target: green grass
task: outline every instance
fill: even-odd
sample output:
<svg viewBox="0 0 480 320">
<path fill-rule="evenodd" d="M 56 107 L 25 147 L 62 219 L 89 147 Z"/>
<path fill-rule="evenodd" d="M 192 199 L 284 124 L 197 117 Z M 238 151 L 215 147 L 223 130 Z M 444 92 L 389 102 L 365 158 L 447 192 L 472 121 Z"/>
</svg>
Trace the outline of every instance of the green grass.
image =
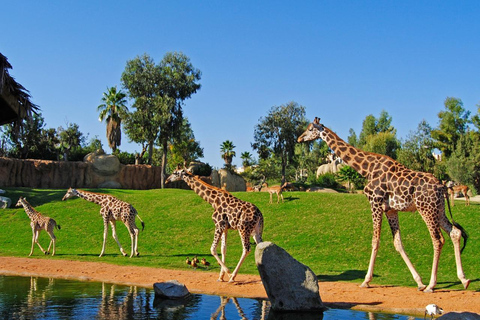
<svg viewBox="0 0 480 320">
<path fill-rule="evenodd" d="M 62 202 L 62 198 L 66 190 L 54 190 L 19 188 L 6 188 L 7 194 L 15 204 L 19 196 L 24 196 L 41 213 L 55 219 L 62 228 L 54 231 L 57 237 L 57 253 L 54 257 L 44 256 L 36 246 L 33 257 L 45 259 L 63 259 L 87 261 L 99 261 L 116 264 L 181 269 L 189 269 L 184 262 L 187 257 L 206 257 L 212 264 L 209 271 L 219 272 L 219 268 L 209 253 L 213 236 L 212 207 L 191 191 L 172 189 L 139 191 L 110 189 L 90 190 L 111 194 L 134 205 L 147 226 L 139 236 L 140 257 L 129 259 L 121 255 L 109 229 L 105 257 L 99 258 L 103 236 L 103 223 L 99 213 L 99 206 L 78 198 Z M 299 261 L 307 265 L 324 281 L 345 281 L 361 283 L 367 270 L 371 249 L 372 225 L 369 205 L 364 195 L 356 194 L 340 194 L 293 192 L 284 193 L 285 203 L 269 204 L 269 193 L 251 193 L 239 192 L 233 194 L 241 199 L 254 203 L 262 211 L 265 221 L 263 239 L 277 244 Z M 400 213 L 400 222 L 405 250 L 426 284 L 429 282 L 432 260 L 432 245 L 427 228 L 418 213 Z M 0 255 L 26 257 L 30 251 L 31 239 L 31 230 L 27 216 L 22 208 L 0 210 Z M 405 264 L 394 248 L 388 223 L 384 221 L 381 241 L 372 284 L 404 286 L 416 286 Z M 478 263 L 480 248 L 479 213 L 480 205 L 475 203 L 466 208 L 463 202 L 457 201 L 453 211 L 454 217 L 469 233 L 469 242 L 462 256 L 465 275 L 472 280 L 470 289 L 480 291 Z M 440 260 L 437 288 L 463 289 L 456 275 L 453 246 L 447 235 Z M 241 244 L 237 231 L 230 230 L 228 240 L 227 264 L 233 270 L 241 254 Z M 117 229 L 120 241 L 128 254 L 130 251 L 130 239 L 127 231 L 121 222 L 117 222 Z M 253 251 L 241 266 L 240 273 L 257 274 Z M 48 234 L 42 231 L 40 238 L 42 246 L 47 247 L 49 240 Z M 199 267 L 198 272 L 205 271 Z"/>
</svg>

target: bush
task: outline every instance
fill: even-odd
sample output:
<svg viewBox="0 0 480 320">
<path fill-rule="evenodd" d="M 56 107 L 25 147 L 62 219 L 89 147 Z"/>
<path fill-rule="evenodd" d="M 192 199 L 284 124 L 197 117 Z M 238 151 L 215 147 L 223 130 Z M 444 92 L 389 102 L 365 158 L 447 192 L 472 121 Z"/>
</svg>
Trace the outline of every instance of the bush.
<svg viewBox="0 0 480 320">
<path fill-rule="evenodd" d="M 338 188 L 342 187 L 337 182 L 335 174 L 331 173 L 326 173 L 324 174 L 319 176 L 316 180 L 316 184 L 321 187 L 328 188 Z"/>
</svg>

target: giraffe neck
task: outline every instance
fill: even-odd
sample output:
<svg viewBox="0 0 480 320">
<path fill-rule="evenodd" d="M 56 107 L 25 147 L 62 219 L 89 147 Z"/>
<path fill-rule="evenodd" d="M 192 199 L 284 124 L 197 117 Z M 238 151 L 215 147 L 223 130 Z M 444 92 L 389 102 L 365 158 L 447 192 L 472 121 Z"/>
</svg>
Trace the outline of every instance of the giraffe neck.
<svg viewBox="0 0 480 320">
<path fill-rule="evenodd" d="M 25 200 L 24 199 L 21 203 L 24 208 L 25 211 L 28 216 L 31 220 L 33 220 L 39 216 L 39 213 Z"/>
<path fill-rule="evenodd" d="M 348 165 L 356 170 L 361 176 L 367 177 L 369 173 L 369 162 L 377 161 L 377 155 L 363 151 L 352 146 L 347 143 L 343 140 L 336 134 L 332 131 L 326 127 L 323 127 L 323 131 L 321 134 L 321 139 L 325 141 L 329 148 L 333 150 L 335 154 L 339 157 Z"/>
<path fill-rule="evenodd" d="M 205 182 L 201 180 L 197 177 L 189 174 L 184 176 L 183 179 L 191 189 L 206 201 L 215 207 L 217 205 L 216 201 L 220 195 L 230 194 L 225 191 L 210 185 Z"/>
<path fill-rule="evenodd" d="M 95 203 L 99 205 L 103 205 L 102 204 L 107 197 L 110 197 L 107 195 L 98 193 L 90 192 L 82 190 L 76 189 L 77 193 L 78 191 L 78 196 L 88 201 Z"/>
</svg>

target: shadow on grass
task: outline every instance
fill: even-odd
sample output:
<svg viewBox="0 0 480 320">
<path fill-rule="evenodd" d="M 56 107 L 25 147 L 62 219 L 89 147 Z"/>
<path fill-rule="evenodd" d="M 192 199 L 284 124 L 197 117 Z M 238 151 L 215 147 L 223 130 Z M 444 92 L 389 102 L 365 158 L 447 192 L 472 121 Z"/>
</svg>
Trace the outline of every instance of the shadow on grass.
<svg viewBox="0 0 480 320">
<path fill-rule="evenodd" d="M 12 201 L 12 207 L 14 206 L 20 196 L 25 197 L 30 204 L 35 207 L 48 203 L 56 201 L 61 201 L 67 189 L 63 190 L 36 189 L 26 188 L 5 188 L 6 193 L 5 196 L 9 197 Z"/>
<path fill-rule="evenodd" d="M 437 289 L 447 289 L 457 286 L 463 287 L 461 282 L 460 281 L 456 281 L 454 282 L 438 282 L 436 288 Z M 470 280 L 470 285 L 476 282 L 480 282 L 480 278 L 476 278 L 478 279 L 474 279 Z M 479 293 L 480 289 L 477 289 L 479 290 L 475 290 Z"/>
<path fill-rule="evenodd" d="M 317 278 L 321 281 L 333 282 L 338 281 L 349 281 L 361 279 L 364 279 L 366 275 L 366 271 L 360 270 L 348 270 L 336 275 L 317 275 Z"/>
</svg>

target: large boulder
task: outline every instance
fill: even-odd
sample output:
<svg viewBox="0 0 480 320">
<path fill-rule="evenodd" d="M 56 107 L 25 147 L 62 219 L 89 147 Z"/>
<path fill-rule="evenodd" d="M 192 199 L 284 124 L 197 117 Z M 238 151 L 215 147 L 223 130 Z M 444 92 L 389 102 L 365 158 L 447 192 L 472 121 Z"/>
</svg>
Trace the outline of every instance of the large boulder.
<svg viewBox="0 0 480 320">
<path fill-rule="evenodd" d="M 11 199 L 7 197 L 1 196 L 0 197 L 0 208 L 3 209 L 9 208 L 11 205 Z"/>
<path fill-rule="evenodd" d="M 326 309 L 319 294 L 318 280 L 316 276 L 310 268 L 294 259 L 290 254 L 280 247 L 271 242 L 263 242 L 257 245 L 255 253 L 255 259 L 257 267 L 270 302 L 272 310 L 277 311 L 322 311 Z"/>
<path fill-rule="evenodd" d="M 217 187 L 222 188 L 230 192 L 241 191 L 246 191 L 246 182 L 244 178 L 237 174 L 225 169 L 217 170 L 213 170 L 211 175 L 212 181 L 212 185 Z"/>
<path fill-rule="evenodd" d="M 318 167 L 316 174 L 317 178 L 321 175 L 328 173 L 335 173 L 339 171 L 343 166 L 346 166 L 344 164 L 337 161 L 336 162 L 332 162 L 330 163 L 324 164 Z"/>
<path fill-rule="evenodd" d="M 459 312 L 461 313 L 454 312 L 451 312 L 447 313 L 436 319 L 449 320 L 480 320 L 480 315 L 476 313 L 466 312 Z"/>
<path fill-rule="evenodd" d="M 96 173 L 102 176 L 111 176 L 117 174 L 120 170 L 120 162 L 118 158 L 114 155 L 109 155 L 103 154 L 97 155 L 96 153 L 92 153 L 84 156 L 84 161 L 92 163 L 93 169 Z"/>
<path fill-rule="evenodd" d="M 155 295 L 161 298 L 166 299 L 180 299 L 184 298 L 190 294 L 188 290 L 185 285 L 176 280 L 169 280 L 169 281 L 157 283 L 154 283 L 154 287 Z"/>
</svg>

